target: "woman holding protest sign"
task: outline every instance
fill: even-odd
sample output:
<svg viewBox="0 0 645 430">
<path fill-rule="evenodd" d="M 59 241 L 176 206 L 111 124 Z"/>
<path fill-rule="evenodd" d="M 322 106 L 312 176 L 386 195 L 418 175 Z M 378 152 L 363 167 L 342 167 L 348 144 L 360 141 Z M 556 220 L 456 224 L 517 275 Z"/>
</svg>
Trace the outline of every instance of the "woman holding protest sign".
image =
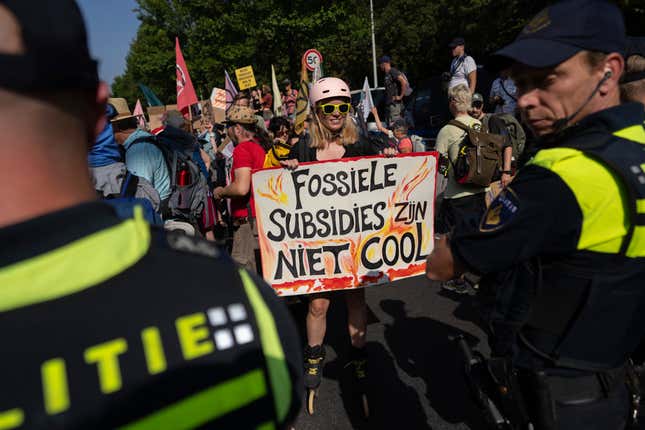
<svg viewBox="0 0 645 430">
<path fill-rule="evenodd" d="M 350 89 L 344 81 L 337 78 L 330 77 L 320 79 L 313 84 L 310 90 L 310 102 L 312 106 L 312 120 L 309 126 L 308 138 L 302 138 L 292 147 L 289 160 L 282 161 L 281 165 L 286 168 L 293 169 L 297 168 L 299 162 L 336 160 L 341 158 L 378 155 L 378 149 L 365 140 L 359 140 L 358 130 L 350 115 Z M 323 343 L 326 331 L 326 317 L 330 302 L 330 292 L 311 295 L 306 320 L 307 344 L 305 348 L 305 385 L 308 390 L 308 412 L 313 415 L 315 391 L 321 383 L 321 373 L 325 355 Z M 367 372 L 366 367 L 367 359 L 365 346 L 366 340 L 367 312 L 364 289 L 344 290 L 343 292 L 348 309 L 348 328 L 352 346 L 350 361 L 361 397 L 364 414 L 368 416 L 368 406 L 365 392 Z M 392 156 L 398 154 L 395 148 L 386 148 L 383 155 Z"/>
</svg>

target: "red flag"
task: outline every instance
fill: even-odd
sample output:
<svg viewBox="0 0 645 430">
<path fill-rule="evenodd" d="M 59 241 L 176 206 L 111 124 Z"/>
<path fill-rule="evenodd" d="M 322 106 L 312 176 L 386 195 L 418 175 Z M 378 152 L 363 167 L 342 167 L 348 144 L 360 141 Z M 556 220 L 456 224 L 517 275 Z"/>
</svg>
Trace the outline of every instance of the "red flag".
<svg viewBox="0 0 645 430">
<path fill-rule="evenodd" d="M 199 102 L 198 100 L 181 51 L 178 38 L 176 38 L 176 65 L 177 87 L 177 107 L 183 114 L 186 110 L 185 116 L 188 112 L 188 107 Z"/>
</svg>

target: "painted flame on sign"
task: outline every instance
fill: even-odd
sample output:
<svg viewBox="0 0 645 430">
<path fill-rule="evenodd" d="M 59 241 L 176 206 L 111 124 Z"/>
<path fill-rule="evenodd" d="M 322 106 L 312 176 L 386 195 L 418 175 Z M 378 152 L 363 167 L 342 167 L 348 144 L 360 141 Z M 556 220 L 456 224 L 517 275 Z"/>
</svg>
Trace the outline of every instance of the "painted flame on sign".
<svg viewBox="0 0 645 430">
<path fill-rule="evenodd" d="M 280 204 L 288 204 L 288 195 L 284 192 L 282 184 L 283 184 L 283 173 L 280 173 L 277 177 L 273 176 L 270 177 L 267 185 L 269 190 L 265 191 L 263 190 L 257 191 L 259 195 Z"/>
</svg>

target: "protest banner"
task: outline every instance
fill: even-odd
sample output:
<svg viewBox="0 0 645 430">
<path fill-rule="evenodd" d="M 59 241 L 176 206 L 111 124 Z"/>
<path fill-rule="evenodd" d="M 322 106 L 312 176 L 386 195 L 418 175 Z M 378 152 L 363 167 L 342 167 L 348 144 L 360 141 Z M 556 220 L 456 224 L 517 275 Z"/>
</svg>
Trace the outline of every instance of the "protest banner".
<svg viewBox="0 0 645 430">
<path fill-rule="evenodd" d="M 238 84 L 240 90 L 243 90 L 257 86 L 252 66 L 247 66 L 235 70 L 236 77 Z"/>
<path fill-rule="evenodd" d="M 425 261 L 433 246 L 434 199 L 437 156 L 435 152 L 402 155 L 394 158 L 373 157 L 351 158 L 334 161 L 303 163 L 294 171 L 278 168 L 255 171 L 252 178 L 258 232 L 264 279 L 272 285 L 278 295 L 286 296 L 356 288 L 388 282 L 425 273 Z"/>
</svg>

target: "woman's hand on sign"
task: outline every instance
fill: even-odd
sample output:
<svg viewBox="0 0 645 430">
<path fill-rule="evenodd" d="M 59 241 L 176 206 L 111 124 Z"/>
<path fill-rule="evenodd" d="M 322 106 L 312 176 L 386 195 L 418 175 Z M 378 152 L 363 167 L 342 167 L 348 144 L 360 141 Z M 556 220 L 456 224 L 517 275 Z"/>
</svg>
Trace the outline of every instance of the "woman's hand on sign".
<svg viewBox="0 0 645 430">
<path fill-rule="evenodd" d="M 387 147 L 383 149 L 382 154 L 386 157 L 393 157 L 397 155 L 398 154 L 398 150 L 395 148 L 391 147 Z"/>
<path fill-rule="evenodd" d="M 284 160 L 280 161 L 280 165 L 284 168 L 291 170 L 296 170 L 299 164 L 299 163 L 297 159 L 291 159 L 287 160 Z"/>
</svg>

